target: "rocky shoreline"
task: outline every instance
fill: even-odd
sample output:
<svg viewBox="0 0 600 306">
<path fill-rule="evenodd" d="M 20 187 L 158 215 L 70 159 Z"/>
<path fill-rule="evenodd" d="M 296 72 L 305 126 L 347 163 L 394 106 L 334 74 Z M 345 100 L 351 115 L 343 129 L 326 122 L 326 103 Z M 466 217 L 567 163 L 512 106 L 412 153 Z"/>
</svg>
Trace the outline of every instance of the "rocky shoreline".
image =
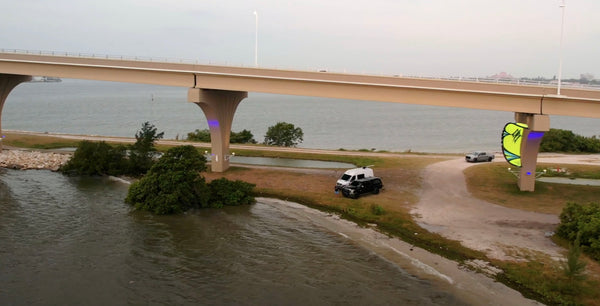
<svg viewBox="0 0 600 306">
<path fill-rule="evenodd" d="M 3 149 L 0 153 L 0 167 L 5 168 L 26 170 L 31 169 L 41 169 L 56 171 L 71 158 L 71 154 L 69 153 L 46 152 L 10 149 Z"/>
</svg>

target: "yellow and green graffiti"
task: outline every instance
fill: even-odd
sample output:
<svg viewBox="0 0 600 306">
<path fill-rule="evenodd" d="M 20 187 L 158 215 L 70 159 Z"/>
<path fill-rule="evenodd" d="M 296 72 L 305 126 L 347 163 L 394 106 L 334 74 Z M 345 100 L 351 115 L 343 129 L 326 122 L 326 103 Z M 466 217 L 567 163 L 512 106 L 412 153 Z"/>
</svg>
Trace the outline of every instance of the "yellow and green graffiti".
<svg viewBox="0 0 600 306">
<path fill-rule="evenodd" d="M 527 124 L 521 123 L 507 123 L 504 128 L 502 134 L 502 148 L 504 156 L 508 163 L 512 165 L 517 167 L 521 167 L 521 145 L 523 138 L 524 130 L 528 128 Z"/>
</svg>

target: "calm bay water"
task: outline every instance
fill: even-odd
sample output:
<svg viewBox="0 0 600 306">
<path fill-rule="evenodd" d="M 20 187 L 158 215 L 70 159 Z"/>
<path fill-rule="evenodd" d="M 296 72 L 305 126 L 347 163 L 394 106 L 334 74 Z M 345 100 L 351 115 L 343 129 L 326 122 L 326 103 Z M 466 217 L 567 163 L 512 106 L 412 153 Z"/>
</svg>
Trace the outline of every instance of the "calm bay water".
<svg viewBox="0 0 600 306">
<path fill-rule="evenodd" d="M 182 216 L 155 216 L 141 212 L 132 212 L 123 201 L 128 185 L 102 178 L 74 178 L 47 171 L 24 171 L 0 169 L 0 305 L 122 305 L 126 304 L 195 305 L 459 305 L 464 303 L 429 282 L 417 278 L 337 234 L 319 228 L 308 218 L 287 214 L 279 208 L 260 202 L 255 205 L 222 209 L 195 211 Z"/>
<path fill-rule="evenodd" d="M 500 134 L 505 123 L 514 120 L 512 112 L 506 112 L 361 101 L 249 93 L 249 97 L 240 103 L 232 127 L 233 131 L 250 130 L 258 142 L 262 141 L 268 127 L 282 121 L 293 123 L 304 130 L 304 141 L 299 147 L 331 149 L 373 149 L 403 152 L 408 150 L 427 152 L 464 152 L 474 150 L 500 150 Z M 170 87 L 133 84 L 76 80 L 65 80 L 60 83 L 24 83 L 15 88 L 8 98 L 2 114 L 2 129 L 133 137 L 144 121 L 150 121 L 160 131 L 164 131 L 166 138 L 183 138 L 196 129 L 208 128 L 204 115 L 197 105 L 187 102 L 187 89 Z M 583 118 L 551 116 L 551 127 L 571 130 L 584 136 L 600 135 L 600 120 Z"/>
</svg>

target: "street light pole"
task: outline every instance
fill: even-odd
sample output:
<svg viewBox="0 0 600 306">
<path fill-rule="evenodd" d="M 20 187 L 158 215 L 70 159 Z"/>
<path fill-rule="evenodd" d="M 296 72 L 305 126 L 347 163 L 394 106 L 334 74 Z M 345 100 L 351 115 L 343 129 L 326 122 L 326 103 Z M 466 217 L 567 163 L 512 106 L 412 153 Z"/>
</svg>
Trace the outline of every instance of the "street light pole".
<svg viewBox="0 0 600 306">
<path fill-rule="evenodd" d="M 562 12 L 561 22 L 560 43 L 559 63 L 558 80 L 557 91 L 557 95 L 561 95 L 561 86 L 562 72 L 563 50 L 563 45 L 564 23 L 565 9 L 566 3 L 565 5 L 565 0 L 561 0 L 561 2 L 559 6 L 561 8 Z"/>
<path fill-rule="evenodd" d="M 255 19 L 255 67 L 258 67 L 258 14 L 256 10 L 254 11 Z"/>
</svg>

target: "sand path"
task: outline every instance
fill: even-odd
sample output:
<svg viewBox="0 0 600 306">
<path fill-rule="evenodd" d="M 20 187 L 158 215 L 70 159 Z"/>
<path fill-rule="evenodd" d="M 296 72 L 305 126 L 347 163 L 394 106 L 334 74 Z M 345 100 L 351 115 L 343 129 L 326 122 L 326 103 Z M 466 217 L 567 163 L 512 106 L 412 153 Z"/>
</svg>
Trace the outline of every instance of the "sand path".
<svg viewBox="0 0 600 306">
<path fill-rule="evenodd" d="M 559 221 L 558 216 L 549 214 L 530 212 L 504 207 L 473 198 L 467 190 L 463 170 L 475 164 L 465 162 L 463 158 L 459 158 L 433 164 L 427 167 L 424 172 L 424 182 L 419 201 L 416 206 L 411 212 L 422 227 L 451 239 L 460 241 L 466 247 L 485 252 L 490 257 L 505 260 L 519 259 L 519 255 L 531 251 L 542 252 L 556 258 L 562 257 L 563 250 L 554 244 L 548 236 L 554 231 Z M 600 155 L 568 155 L 552 154 L 539 156 L 539 162 L 600 165 Z"/>
</svg>

